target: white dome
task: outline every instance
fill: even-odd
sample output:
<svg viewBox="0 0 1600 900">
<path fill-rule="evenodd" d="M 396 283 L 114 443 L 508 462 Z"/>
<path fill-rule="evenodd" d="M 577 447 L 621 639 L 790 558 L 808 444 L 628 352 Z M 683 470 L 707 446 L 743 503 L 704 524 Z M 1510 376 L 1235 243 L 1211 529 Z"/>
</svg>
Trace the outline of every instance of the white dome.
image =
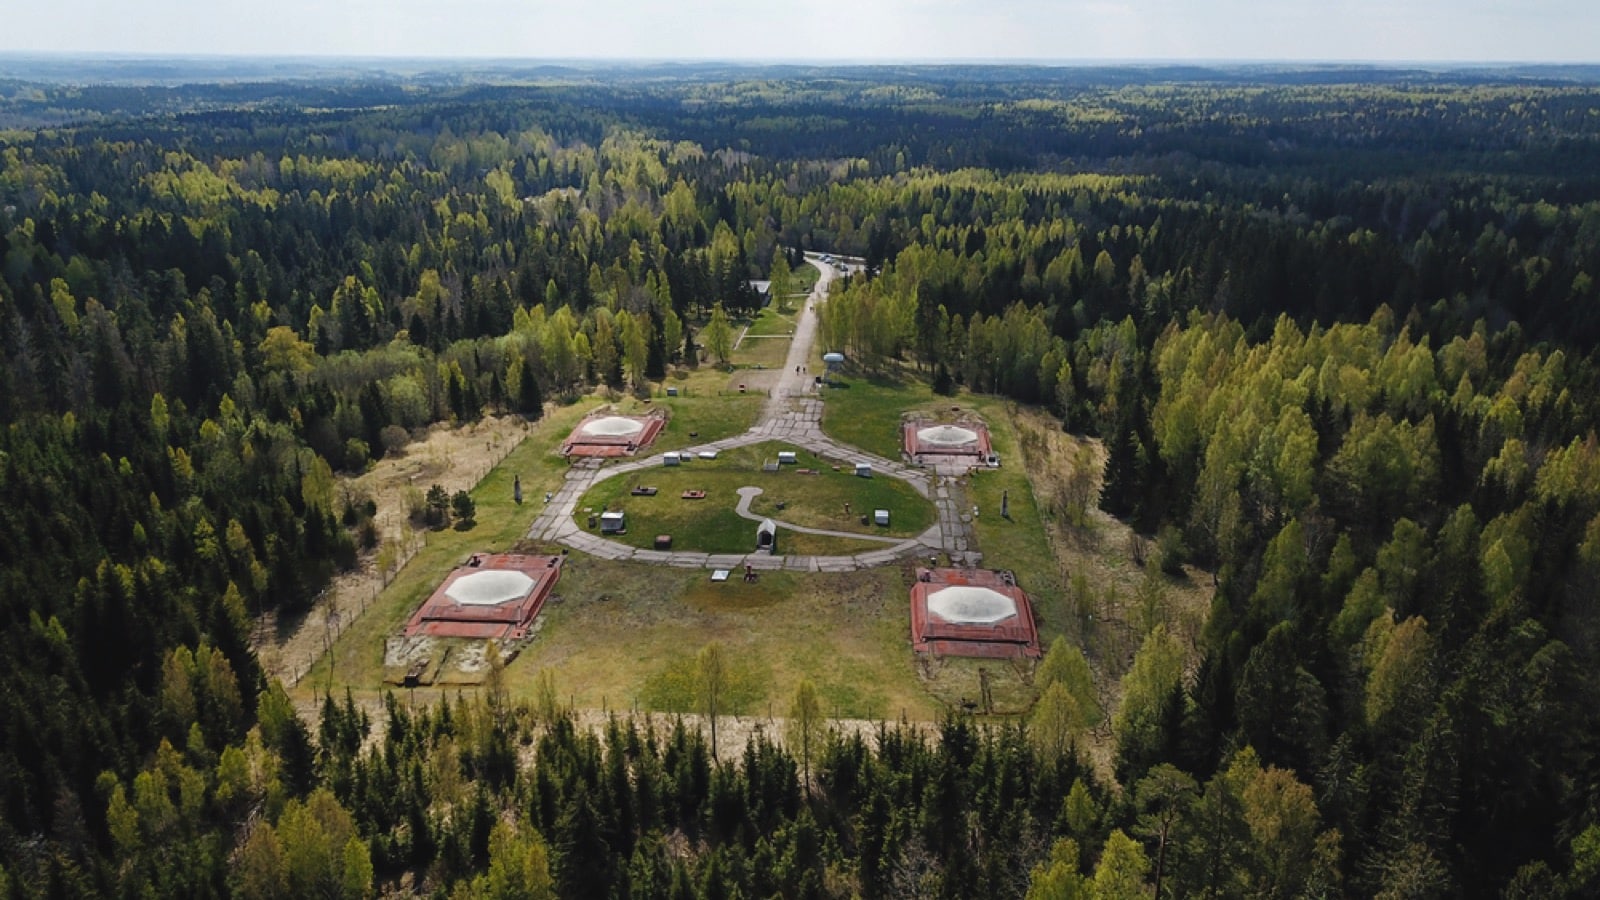
<svg viewBox="0 0 1600 900">
<path fill-rule="evenodd" d="M 530 577 L 520 571 L 508 570 L 486 570 L 465 575 L 456 579 L 445 591 L 446 596 L 458 604 L 474 606 L 493 606 L 522 599 L 532 590 L 534 583 Z"/>
<path fill-rule="evenodd" d="M 959 446 L 973 443 L 977 441 L 978 435 L 975 431 L 954 425 L 940 425 L 921 429 L 916 433 L 919 441 L 929 444 L 943 446 Z"/>
<path fill-rule="evenodd" d="M 584 434 L 608 437 L 623 437 L 641 433 L 644 429 L 643 424 L 633 419 L 620 416 L 605 416 L 593 420 L 584 424 L 581 429 Z"/>
<path fill-rule="evenodd" d="M 926 602 L 930 613 L 951 624 L 992 625 L 1017 615 L 1016 603 L 1012 598 L 991 589 L 965 586 L 948 586 L 932 592 Z"/>
</svg>

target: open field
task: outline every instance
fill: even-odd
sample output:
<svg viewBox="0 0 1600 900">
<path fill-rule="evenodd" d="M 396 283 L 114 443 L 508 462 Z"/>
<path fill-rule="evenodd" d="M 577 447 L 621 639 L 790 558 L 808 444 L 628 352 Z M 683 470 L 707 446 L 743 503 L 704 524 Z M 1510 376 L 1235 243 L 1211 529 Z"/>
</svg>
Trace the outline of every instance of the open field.
<svg viewBox="0 0 1600 900">
<path fill-rule="evenodd" d="M 667 425 L 645 453 L 654 453 L 697 445 L 743 433 L 756 423 L 766 400 L 764 395 L 744 395 L 724 393 L 720 389 L 727 378 L 708 366 L 685 381 L 668 379 L 664 385 L 679 387 L 680 397 L 666 397 L 660 388 L 648 403 L 630 395 L 617 397 L 611 404 L 618 415 L 643 415 L 658 407 L 665 407 L 671 411 Z M 552 448 L 559 447 L 559 440 Z"/>
<path fill-rule="evenodd" d="M 934 395 L 927 385 L 909 376 L 867 375 L 847 370 L 834 378 L 834 386 L 824 389 L 823 430 L 833 438 L 890 459 L 900 459 L 902 446 L 900 424 L 903 413 L 918 410 L 947 411 L 953 406 L 974 409 L 986 406 L 988 399 L 965 394 L 955 398 Z M 813 363 L 819 372 L 824 367 L 819 357 Z"/>
<path fill-rule="evenodd" d="M 939 708 L 922 689 L 907 638 L 907 574 L 898 567 L 848 575 L 764 574 L 758 583 L 711 583 L 706 574 L 576 558 L 557 590 L 564 602 L 547 607 L 545 625 L 539 636 L 507 671 L 513 693 L 530 692 L 539 669 L 552 669 L 561 693 L 579 707 L 638 708 L 688 712 L 694 708 L 693 670 L 695 655 L 710 641 L 722 643 L 730 672 L 727 713 L 746 715 L 783 713 L 799 680 L 809 677 L 817 686 L 827 715 L 854 718 L 935 717 Z"/>
<path fill-rule="evenodd" d="M 1024 713 L 1032 703 L 1031 664 L 1005 661 L 919 658 L 908 650 L 906 594 L 910 568 L 891 567 L 849 575 L 766 573 L 758 583 L 711 584 L 705 573 L 572 556 L 530 642 L 507 672 L 513 693 L 530 693 L 539 669 L 551 667 L 565 696 L 580 707 L 688 711 L 693 707 L 693 656 L 711 639 L 726 645 L 733 679 L 728 712 L 755 716 L 782 711 L 800 677 L 816 682 L 831 716 L 926 718 L 979 701 L 986 680 L 996 715 Z M 891 458 L 899 456 L 899 422 L 903 411 L 960 408 L 984 418 L 1005 466 L 968 475 L 956 486 L 979 511 L 973 525 L 986 567 L 1012 569 L 1034 601 L 1043 641 L 1062 635 L 1085 644 L 1107 710 L 1140 629 L 1158 618 L 1191 635 L 1210 596 L 1201 572 L 1152 587 L 1132 556 L 1137 544 L 1116 521 L 1092 511 L 1088 526 L 1071 528 L 1055 520 L 1054 499 L 1077 445 L 1047 414 L 983 396 L 938 397 L 915 380 L 846 375 L 850 387 L 826 391 L 823 426 L 831 436 Z M 738 486 L 763 487 L 751 511 L 812 527 L 910 537 L 932 524 L 933 506 L 896 478 L 860 479 L 799 449 L 800 465 L 763 473 L 761 463 L 786 447 L 772 443 L 726 451 L 716 460 L 642 470 L 600 483 L 579 505 L 596 511 L 618 505 L 629 513 L 627 544 L 648 548 L 658 532 L 674 534 L 675 548 L 744 553 L 753 541 L 753 523 L 733 513 Z M 480 525 L 469 532 L 440 531 L 336 644 L 332 672 L 325 658 L 300 687 L 300 694 L 341 683 L 363 692 L 381 690 L 383 641 L 470 551 L 507 548 L 523 536 L 546 490 L 555 489 L 567 467 L 552 451 L 598 399 L 554 411 L 476 490 Z M 672 421 L 652 451 L 680 447 L 742 432 L 756 420 L 765 397 L 693 390 L 727 376 L 707 368 L 678 381 L 686 397 L 612 400 L 621 413 L 641 413 L 660 403 L 673 409 Z M 882 546 L 864 541 L 783 532 L 780 552 L 800 555 L 842 555 Z M 892 530 L 860 526 L 859 513 L 878 506 L 894 510 Z M 520 472 L 528 502 L 520 509 L 510 502 L 510 478 Z M 635 484 L 658 487 L 655 497 L 631 496 Z M 686 488 L 709 491 L 705 500 L 682 500 Z M 1009 521 L 998 515 L 1003 494 L 1009 499 Z"/>
<path fill-rule="evenodd" d="M 751 512 L 805 526 L 881 536 L 914 537 L 932 525 L 936 512 L 931 503 L 898 478 L 858 478 L 848 471 L 834 472 L 829 464 L 808 451 L 797 450 L 798 465 L 782 465 L 777 472 L 762 472 L 762 462 L 776 459 L 779 449 L 793 449 L 777 442 L 726 450 L 715 460 L 696 460 L 681 466 L 644 469 L 601 482 L 580 500 L 576 516 L 580 526 L 586 526 L 588 516 L 608 509 L 626 511 L 628 533 L 616 538 L 634 547 L 651 548 L 656 534 L 673 534 L 675 549 L 722 553 L 745 552 L 752 547 L 754 523 L 734 513 L 739 487 L 756 486 L 765 491 L 752 502 Z M 879 508 L 891 509 L 891 526 L 884 528 L 860 523 L 862 513 Z M 798 553 L 789 540 L 799 536 L 787 531 L 780 536 L 783 553 Z M 635 486 L 652 486 L 658 489 L 656 496 L 635 496 L 630 493 Z M 681 495 L 686 490 L 705 490 L 705 499 L 685 500 Z M 855 541 L 858 550 L 882 547 Z M 816 472 L 815 476 L 798 474 L 803 467 Z M 844 514 L 846 502 L 851 504 L 852 514 Z M 785 510 L 775 507 L 782 500 Z"/>
<path fill-rule="evenodd" d="M 769 336 L 747 335 L 733 352 L 730 360 L 736 372 L 742 373 L 748 371 L 780 370 L 785 364 L 790 343 L 786 336 Z"/>
<path fill-rule="evenodd" d="M 369 498 L 376 506 L 374 521 L 380 541 L 398 561 L 422 541 L 406 516 L 408 493 L 438 483 L 450 492 L 471 487 L 491 466 L 521 441 L 527 426 L 520 417 L 491 418 L 455 428 L 436 427 L 407 447 L 404 454 L 379 460 L 358 476 L 340 476 L 337 485 L 338 496 L 358 502 Z M 328 620 L 356 619 L 383 586 L 385 578 L 375 552 L 367 554 L 353 570 L 337 574 L 325 592 L 310 609 L 297 616 L 280 616 L 274 612 L 260 618 L 252 635 L 253 646 L 267 672 L 282 681 L 294 681 L 323 651 Z"/>
<path fill-rule="evenodd" d="M 792 334 L 796 326 L 796 315 L 792 313 L 786 314 L 777 312 L 773 307 L 769 306 L 760 311 L 749 323 L 749 329 L 745 337 L 755 337 L 770 338 L 788 336 Z"/>
<path fill-rule="evenodd" d="M 369 600 L 365 613 L 338 622 L 342 636 L 334 645 L 336 683 L 375 684 L 381 679 L 382 639 L 396 631 L 423 598 L 427 597 L 450 570 L 476 551 L 506 551 L 524 536 L 542 505 L 543 493 L 555 491 L 565 478 L 567 463 L 553 451 L 572 428 L 595 404 L 591 399 L 567 407 L 553 407 L 543 419 L 531 425 L 526 438 L 470 491 L 476 505 L 476 526 L 462 531 L 453 527 L 422 533 L 418 552 L 377 596 Z M 324 655 L 301 683 L 301 689 L 327 685 L 328 656 Z M 513 479 L 520 475 L 525 502 L 518 506 L 513 499 Z M 315 632 L 327 632 L 327 624 L 317 621 Z M 326 634 L 315 634 L 319 651 Z"/>
</svg>

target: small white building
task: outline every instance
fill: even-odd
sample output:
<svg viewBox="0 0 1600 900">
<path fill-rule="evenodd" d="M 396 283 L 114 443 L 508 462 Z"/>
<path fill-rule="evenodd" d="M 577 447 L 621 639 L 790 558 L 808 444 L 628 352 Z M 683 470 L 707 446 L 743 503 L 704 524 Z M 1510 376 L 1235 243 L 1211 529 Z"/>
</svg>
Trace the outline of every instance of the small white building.
<svg viewBox="0 0 1600 900">
<path fill-rule="evenodd" d="M 871 463 L 859 462 L 854 465 L 855 476 L 869 478 L 873 477 L 873 469 Z"/>
<path fill-rule="evenodd" d="M 798 460 L 797 453 L 793 451 L 778 451 L 778 462 L 781 464 L 797 464 Z"/>
<path fill-rule="evenodd" d="M 600 530 L 602 534 L 619 534 L 625 532 L 625 514 L 621 511 L 610 511 L 601 513 L 600 520 Z"/>
<path fill-rule="evenodd" d="M 878 509 L 874 511 L 874 525 L 887 527 L 890 523 L 890 511 L 886 509 Z"/>
<path fill-rule="evenodd" d="M 662 458 L 664 466 L 672 467 L 680 465 L 681 461 L 681 454 L 673 450 L 673 452 L 664 453 Z"/>
</svg>

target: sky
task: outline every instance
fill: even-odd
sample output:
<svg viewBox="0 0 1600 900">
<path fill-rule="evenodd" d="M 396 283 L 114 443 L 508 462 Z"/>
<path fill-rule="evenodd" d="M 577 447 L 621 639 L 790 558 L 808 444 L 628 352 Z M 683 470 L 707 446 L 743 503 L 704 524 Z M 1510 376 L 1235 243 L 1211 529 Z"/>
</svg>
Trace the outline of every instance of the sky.
<svg viewBox="0 0 1600 900">
<path fill-rule="evenodd" d="M 0 51 L 156 55 L 342 56 L 551 59 L 918 61 L 957 60 L 1102 61 L 1199 60 L 1475 62 L 1600 62 L 1600 3 L 1595 0 L 1013 0 L 672 0 L 218 0 L 23 0 L 6 12 Z"/>
</svg>

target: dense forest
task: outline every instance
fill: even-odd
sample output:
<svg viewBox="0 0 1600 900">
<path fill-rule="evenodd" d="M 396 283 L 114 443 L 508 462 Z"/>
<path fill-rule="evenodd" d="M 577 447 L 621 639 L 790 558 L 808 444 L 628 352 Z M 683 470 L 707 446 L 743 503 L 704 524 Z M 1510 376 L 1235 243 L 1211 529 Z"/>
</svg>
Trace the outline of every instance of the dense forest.
<svg viewBox="0 0 1600 900">
<path fill-rule="evenodd" d="M 1102 70 L 957 67 L 380 75 L 263 80 L 0 80 L 0 536 L 0 896 L 362 896 L 387 891 L 452 896 L 1582 897 L 1600 891 L 1600 529 L 1600 89 L 1590 70 L 1440 73 L 1350 69 Z M 335 491 L 336 472 L 358 472 L 432 423 L 522 413 L 604 386 L 637 389 L 699 359 L 697 336 L 758 303 L 747 281 L 796 265 L 803 249 L 861 255 L 869 263 L 823 306 L 822 335 L 862 367 L 1039 405 L 1106 444 L 1103 508 L 1157 539 L 1163 566 L 1195 561 L 1219 573 L 1194 668 L 1161 626 L 1144 635 L 1110 719 L 1115 765 L 1097 768 L 1077 748 L 1091 715 L 1084 650 L 1058 642 L 1034 677 L 1042 699 L 1028 721 L 836 731 L 799 695 L 785 734 L 755 737 L 737 760 L 716 758 L 696 729 L 620 718 L 593 734 L 548 691 L 528 699 L 497 692 L 428 709 L 391 702 L 380 720 L 333 695 L 309 727 L 251 654 L 249 629 L 262 612 L 300 610 L 371 542 L 370 514 Z"/>
</svg>

